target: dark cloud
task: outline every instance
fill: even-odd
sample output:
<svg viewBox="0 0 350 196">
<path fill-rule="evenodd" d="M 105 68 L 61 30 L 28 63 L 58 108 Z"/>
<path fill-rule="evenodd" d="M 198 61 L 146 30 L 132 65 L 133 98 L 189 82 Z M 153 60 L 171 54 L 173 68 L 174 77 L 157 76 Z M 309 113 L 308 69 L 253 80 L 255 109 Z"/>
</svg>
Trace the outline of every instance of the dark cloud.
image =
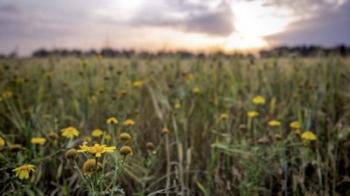
<svg viewBox="0 0 350 196">
<path fill-rule="evenodd" d="M 317 15 L 306 20 L 300 21 L 295 23 L 290 26 L 289 30 L 279 34 L 268 37 L 268 40 L 282 44 L 296 45 L 299 44 L 316 44 L 328 46 L 332 46 L 343 43 L 350 44 L 350 11 L 350 2 L 346 2 L 346 3 L 339 7 L 332 9 L 325 10 L 321 13 Z"/>
<path fill-rule="evenodd" d="M 7 3 L 6 3 L 2 5 L 0 5 L 0 13 L 2 14 L 6 13 L 9 14 L 17 14 L 21 11 L 20 10 L 16 4 L 14 3 L 9 3 L 11 2 Z"/>
<path fill-rule="evenodd" d="M 191 3 L 188 1 L 182 0 L 180 1 L 171 1 L 163 6 L 168 8 L 165 10 L 158 10 L 161 12 L 154 12 L 153 9 L 143 9 L 138 13 L 131 19 L 130 24 L 135 25 L 143 26 L 166 27 L 180 29 L 189 32 L 193 32 L 217 36 L 226 36 L 232 33 L 234 29 L 233 22 L 233 15 L 230 7 L 226 1 L 223 1 L 213 8 L 214 7 L 205 6 L 205 4 L 197 4 Z"/>
</svg>

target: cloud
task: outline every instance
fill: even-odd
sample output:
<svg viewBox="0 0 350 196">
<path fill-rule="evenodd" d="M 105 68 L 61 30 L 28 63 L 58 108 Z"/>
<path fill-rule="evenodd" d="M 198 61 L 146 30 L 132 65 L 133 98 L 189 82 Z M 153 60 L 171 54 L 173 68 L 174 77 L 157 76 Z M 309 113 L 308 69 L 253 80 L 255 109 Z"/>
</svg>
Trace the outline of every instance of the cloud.
<svg viewBox="0 0 350 196">
<path fill-rule="evenodd" d="M 20 11 L 19 7 L 12 1 L 6 1 L 2 4 L 0 4 L 0 14 L 9 14 L 11 15 L 19 13 Z"/>
<path fill-rule="evenodd" d="M 318 44 L 328 46 L 332 46 L 343 43 L 350 44 L 350 26 L 349 28 L 350 20 L 350 2 L 348 1 L 341 4 L 337 4 L 337 6 L 329 9 L 322 9 L 322 12 L 319 12 L 312 17 L 293 23 L 289 28 L 289 30 L 266 38 L 269 39 L 267 40 L 276 44 L 287 44 L 291 45 L 304 44 Z"/>
<path fill-rule="evenodd" d="M 100 0 L 96 1 L 76 0 L 0 0 L 0 52 L 12 50 L 17 45 L 28 54 L 35 48 L 55 46 L 69 47 L 102 46 L 108 38 L 114 47 L 138 47 L 149 42 L 160 47 L 169 43 L 169 48 L 173 47 L 190 46 L 201 43 L 216 45 L 223 44 L 225 39 L 239 30 L 238 21 L 235 21 L 235 10 L 231 8 L 236 2 L 255 1 L 264 2 L 263 6 L 275 8 L 266 10 L 268 17 L 278 19 L 283 18 L 275 10 L 280 11 L 283 15 L 287 9 L 296 19 L 288 22 L 282 33 L 267 37 L 269 41 L 276 43 L 322 43 L 331 44 L 349 40 L 349 0 L 206 0 Z M 253 26 L 262 32 L 258 22 L 253 16 L 247 26 L 243 20 L 243 26 L 249 28 Z M 267 21 L 268 25 L 276 26 L 278 22 L 271 22 Z M 240 11 L 249 15 L 250 7 L 245 11 Z M 244 13 L 242 18 L 247 19 Z"/>
<path fill-rule="evenodd" d="M 219 0 L 206 1 L 184 0 L 171 1 L 161 0 L 154 0 L 152 1 L 145 1 L 140 5 L 141 9 L 137 9 L 133 15 L 128 17 L 128 19 L 122 21 L 112 12 L 103 12 L 99 11 L 98 13 L 103 16 L 103 21 L 110 24 L 120 24 L 139 27 L 160 27 L 171 28 L 187 32 L 191 32 L 215 36 L 227 36 L 234 30 L 233 25 L 233 15 L 230 6 L 228 5 L 228 1 Z"/>
</svg>

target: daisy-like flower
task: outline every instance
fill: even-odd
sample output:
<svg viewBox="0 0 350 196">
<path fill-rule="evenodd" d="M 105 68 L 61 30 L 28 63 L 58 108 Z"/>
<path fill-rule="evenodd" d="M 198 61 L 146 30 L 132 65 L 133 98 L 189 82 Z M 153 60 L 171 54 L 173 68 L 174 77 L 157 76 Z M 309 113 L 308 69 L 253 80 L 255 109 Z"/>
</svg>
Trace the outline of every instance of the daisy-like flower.
<svg viewBox="0 0 350 196">
<path fill-rule="evenodd" d="M 259 105 L 264 105 L 266 102 L 265 98 L 262 96 L 258 96 L 254 97 L 252 101 L 254 103 L 252 104 Z"/>
<path fill-rule="evenodd" d="M 118 121 L 116 117 L 109 117 L 106 121 L 107 124 L 118 124 Z"/>
<path fill-rule="evenodd" d="M 135 121 L 131 119 L 128 119 L 124 121 L 123 124 L 125 126 L 133 126 L 135 123 Z"/>
<path fill-rule="evenodd" d="M 19 167 L 12 170 L 12 171 L 16 173 L 16 178 L 17 176 L 20 180 L 29 179 L 30 174 L 31 172 L 35 172 L 35 166 L 31 164 L 24 164 Z"/>
<path fill-rule="evenodd" d="M 96 144 L 93 146 L 89 146 L 82 144 L 84 145 L 80 146 L 80 150 L 77 151 L 80 152 L 87 152 L 95 155 L 95 157 L 101 157 L 103 153 L 112 152 L 113 152 L 117 149 L 116 148 L 115 146 L 108 146 L 104 145 Z"/>
<path fill-rule="evenodd" d="M 94 129 L 91 134 L 93 137 L 101 137 L 102 136 L 104 132 L 102 130 L 98 129 Z"/>
<path fill-rule="evenodd" d="M 70 126 L 70 127 L 65 128 L 61 130 L 62 134 L 62 136 L 66 137 L 67 138 L 71 138 L 69 139 L 79 136 L 79 131 L 74 127 Z"/>
<path fill-rule="evenodd" d="M 31 139 L 31 143 L 37 145 L 44 145 L 46 142 L 47 141 L 46 138 L 42 137 L 34 137 Z"/>
<path fill-rule="evenodd" d="M 301 125 L 299 121 L 294 121 L 290 123 L 290 128 L 295 129 L 300 129 L 301 127 Z"/>
<path fill-rule="evenodd" d="M 305 132 L 301 134 L 301 138 L 305 141 L 313 141 L 317 140 L 317 137 L 313 132 L 309 131 L 305 131 Z"/>
<path fill-rule="evenodd" d="M 116 148 L 115 146 L 109 146 L 97 144 L 95 144 L 95 145 L 89 148 L 88 152 L 95 155 L 97 157 L 101 157 L 102 154 L 108 152 L 113 152 L 117 149 Z"/>
<path fill-rule="evenodd" d="M 281 126 L 281 122 L 277 120 L 270 120 L 268 123 L 269 126 L 272 127 L 277 127 Z"/>
<path fill-rule="evenodd" d="M 259 114 L 257 111 L 250 111 L 248 112 L 247 113 L 248 117 L 251 118 L 255 118 L 260 115 Z"/>
<path fill-rule="evenodd" d="M 0 149 L 2 149 L 5 145 L 5 141 L 1 136 L 0 138 Z"/>
<path fill-rule="evenodd" d="M 79 145 L 79 147 L 80 149 L 76 151 L 79 152 L 87 152 L 89 150 L 89 146 L 87 146 L 87 143 L 89 142 L 84 141 L 82 145 Z"/>
</svg>

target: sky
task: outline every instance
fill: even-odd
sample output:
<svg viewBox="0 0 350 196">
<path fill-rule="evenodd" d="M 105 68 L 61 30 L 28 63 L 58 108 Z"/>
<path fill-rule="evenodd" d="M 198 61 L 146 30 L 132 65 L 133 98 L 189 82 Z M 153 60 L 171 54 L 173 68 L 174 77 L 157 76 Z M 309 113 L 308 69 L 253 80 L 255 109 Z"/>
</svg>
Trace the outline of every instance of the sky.
<svg viewBox="0 0 350 196">
<path fill-rule="evenodd" d="M 19 54 L 27 55 L 39 48 L 51 49 L 56 48 L 81 49 L 86 50 L 107 47 L 123 49 L 147 50 L 151 51 L 184 49 L 194 51 L 203 51 L 222 50 L 227 52 L 234 51 L 256 50 L 286 44 L 290 45 L 309 44 L 328 46 L 334 46 L 340 44 L 350 44 L 350 0 L 48 0 L 0 0 L 0 53 L 8 53 L 16 50 Z"/>
</svg>

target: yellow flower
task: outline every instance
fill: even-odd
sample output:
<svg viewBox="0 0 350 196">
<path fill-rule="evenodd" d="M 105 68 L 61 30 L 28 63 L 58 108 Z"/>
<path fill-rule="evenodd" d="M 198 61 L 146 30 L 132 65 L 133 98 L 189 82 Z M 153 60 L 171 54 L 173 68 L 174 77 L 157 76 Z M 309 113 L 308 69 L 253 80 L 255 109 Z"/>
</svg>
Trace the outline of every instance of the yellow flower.
<svg viewBox="0 0 350 196">
<path fill-rule="evenodd" d="M 257 96 L 253 98 L 252 102 L 256 105 L 264 105 L 266 101 L 264 97 L 262 96 Z"/>
<path fill-rule="evenodd" d="M 87 147 L 87 143 L 85 140 L 82 145 L 79 145 L 80 149 L 76 152 L 87 152 L 89 149 L 88 145 Z"/>
<path fill-rule="evenodd" d="M 14 172 L 16 172 L 16 177 L 17 177 L 21 180 L 25 179 L 29 179 L 30 172 L 35 172 L 35 166 L 31 164 L 24 164 L 19 167 L 12 170 Z"/>
<path fill-rule="evenodd" d="M 119 139 L 123 141 L 129 141 L 131 138 L 130 134 L 129 134 L 125 132 L 124 132 L 119 135 Z"/>
<path fill-rule="evenodd" d="M 228 114 L 226 113 L 221 113 L 219 117 L 220 120 L 223 121 L 227 119 L 228 118 Z"/>
<path fill-rule="evenodd" d="M 89 175 L 95 172 L 100 170 L 102 168 L 101 164 L 96 162 L 96 159 L 89 159 L 85 161 L 83 165 L 82 170 L 84 175 Z"/>
<path fill-rule="evenodd" d="M 46 142 L 46 138 L 40 137 L 34 137 L 31 139 L 31 143 L 33 144 L 40 145 L 44 145 Z"/>
<path fill-rule="evenodd" d="M 301 126 L 300 122 L 296 121 L 294 121 L 290 123 L 290 128 L 295 129 L 300 129 L 301 127 Z"/>
<path fill-rule="evenodd" d="M 140 80 L 137 80 L 133 82 L 133 87 L 138 88 L 142 88 L 144 85 L 144 81 Z"/>
<path fill-rule="evenodd" d="M 124 155 L 122 156 L 133 155 L 133 152 L 131 147 L 129 146 L 125 146 L 127 145 L 123 146 L 120 148 L 120 154 Z"/>
<path fill-rule="evenodd" d="M 277 120 L 270 120 L 268 123 L 269 126 L 272 127 L 277 127 L 281 126 L 281 122 Z"/>
<path fill-rule="evenodd" d="M 249 111 L 247 114 L 249 118 L 255 118 L 260 115 L 259 114 L 257 111 Z"/>
<path fill-rule="evenodd" d="M 0 138 L 0 149 L 2 149 L 5 145 L 5 141 L 1 136 Z"/>
<path fill-rule="evenodd" d="M 99 129 L 94 129 L 91 134 L 93 137 L 101 137 L 103 135 L 103 131 Z"/>
<path fill-rule="evenodd" d="M 313 141 L 317 140 L 317 137 L 314 133 L 310 131 L 307 131 L 301 134 L 301 138 L 306 141 Z"/>
<path fill-rule="evenodd" d="M 117 149 L 116 148 L 115 146 L 109 146 L 109 147 L 105 145 L 95 144 L 95 145 L 90 147 L 85 144 L 84 143 L 81 147 L 80 145 L 80 150 L 77 151 L 80 152 L 87 152 L 93 154 L 97 157 L 101 157 L 102 154 L 108 152 L 113 152 Z"/>
<path fill-rule="evenodd" d="M 192 89 L 192 93 L 195 94 L 200 94 L 201 93 L 201 89 L 199 87 L 195 87 Z"/>
<path fill-rule="evenodd" d="M 131 119 L 128 119 L 124 121 L 123 124 L 125 126 L 133 126 L 135 123 L 135 121 Z"/>
<path fill-rule="evenodd" d="M 181 106 L 180 102 L 176 102 L 174 106 L 175 109 L 180 109 L 181 107 Z"/>
<path fill-rule="evenodd" d="M 65 128 L 61 130 L 62 134 L 62 136 L 63 136 L 67 138 L 71 138 L 69 139 L 79 136 L 79 131 L 75 128 L 71 126 L 66 128 Z"/>
<path fill-rule="evenodd" d="M 117 118 L 113 117 L 109 117 L 106 121 L 107 124 L 117 124 L 118 122 Z"/>
</svg>

